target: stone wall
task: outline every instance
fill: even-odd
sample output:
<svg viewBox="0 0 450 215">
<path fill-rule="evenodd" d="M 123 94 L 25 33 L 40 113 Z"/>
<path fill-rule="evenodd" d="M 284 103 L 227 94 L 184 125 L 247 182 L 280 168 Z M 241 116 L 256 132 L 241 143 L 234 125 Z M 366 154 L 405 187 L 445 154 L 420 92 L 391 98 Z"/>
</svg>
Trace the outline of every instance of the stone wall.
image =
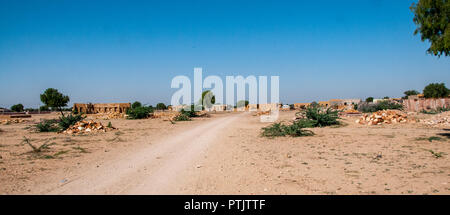
<svg viewBox="0 0 450 215">
<path fill-rule="evenodd" d="M 433 99 L 415 98 L 411 98 L 403 100 L 404 111 L 418 112 L 424 110 L 435 110 L 438 108 L 450 108 L 450 98 Z"/>
</svg>

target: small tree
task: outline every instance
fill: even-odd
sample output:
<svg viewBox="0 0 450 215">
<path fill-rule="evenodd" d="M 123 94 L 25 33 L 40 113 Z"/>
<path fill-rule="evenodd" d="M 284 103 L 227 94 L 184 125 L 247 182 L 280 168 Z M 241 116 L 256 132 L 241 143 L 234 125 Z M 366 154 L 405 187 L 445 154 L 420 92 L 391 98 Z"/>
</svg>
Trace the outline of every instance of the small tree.
<svg viewBox="0 0 450 215">
<path fill-rule="evenodd" d="M 163 110 L 167 109 L 166 105 L 163 103 L 159 103 L 156 105 L 156 109 L 159 110 Z"/>
<path fill-rule="evenodd" d="M 365 101 L 369 103 L 373 102 L 374 98 L 372 97 L 368 97 L 368 99 L 367 97 Z"/>
<path fill-rule="evenodd" d="M 390 99 L 388 98 L 390 97 L 387 96 L 383 97 L 383 99 Z"/>
<path fill-rule="evenodd" d="M 56 89 L 52 88 L 48 88 L 44 93 L 40 95 L 40 98 L 43 103 L 48 107 L 54 108 L 60 111 L 63 117 L 64 117 L 64 114 L 62 108 L 65 107 L 70 100 L 68 96 L 62 94 Z"/>
<path fill-rule="evenodd" d="M 134 108 L 142 107 L 142 105 L 139 101 L 135 101 L 131 106 L 131 108 L 136 109 Z"/>
<path fill-rule="evenodd" d="M 24 110 L 24 106 L 21 104 L 18 104 L 11 106 L 11 110 L 15 112 L 23 112 Z"/>
<path fill-rule="evenodd" d="M 445 87 L 445 84 L 443 83 L 431 83 L 424 88 L 423 93 L 425 98 L 440 98 L 447 97 L 450 93 L 449 89 Z"/>
</svg>

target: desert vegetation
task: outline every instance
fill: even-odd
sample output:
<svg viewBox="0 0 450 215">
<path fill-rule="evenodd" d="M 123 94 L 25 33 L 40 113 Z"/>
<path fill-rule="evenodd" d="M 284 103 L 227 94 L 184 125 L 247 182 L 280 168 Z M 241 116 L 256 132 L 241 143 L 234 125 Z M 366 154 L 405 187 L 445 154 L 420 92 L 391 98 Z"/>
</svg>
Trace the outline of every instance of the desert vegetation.
<svg viewBox="0 0 450 215">
<path fill-rule="evenodd" d="M 66 116 L 60 116 L 58 120 L 54 119 L 45 119 L 35 125 L 36 130 L 39 132 L 56 132 L 63 131 L 67 129 L 79 121 L 83 120 L 85 117 L 80 114 L 75 115 L 71 114 L 70 114 Z"/>
<path fill-rule="evenodd" d="M 374 112 L 382 110 L 394 109 L 395 110 L 401 110 L 403 109 L 403 105 L 399 103 L 396 103 L 392 101 L 386 100 L 382 101 L 380 101 L 376 103 L 363 103 L 358 105 L 357 108 L 360 111 L 364 113 Z"/>
<path fill-rule="evenodd" d="M 151 106 L 145 106 L 140 103 L 140 102 L 137 101 L 132 104 L 131 108 L 127 110 L 127 118 L 130 119 L 144 119 L 149 117 L 151 113 L 155 112 L 154 111 L 154 108 Z"/>
<path fill-rule="evenodd" d="M 327 108 L 320 107 L 320 106 L 316 104 L 310 106 L 303 111 L 296 113 L 296 120 L 290 124 L 275 123 L 267 127 L 262 128 L 262 136 L 267 137 L 292 136 L 292 137 L 309 136 L 315 135 L 312 131 L 304 129 L 307 128 L 322 127 L 334 125 L 338 125 L 340 123 L 339 120 L 338 111 Z"/>
</svg>

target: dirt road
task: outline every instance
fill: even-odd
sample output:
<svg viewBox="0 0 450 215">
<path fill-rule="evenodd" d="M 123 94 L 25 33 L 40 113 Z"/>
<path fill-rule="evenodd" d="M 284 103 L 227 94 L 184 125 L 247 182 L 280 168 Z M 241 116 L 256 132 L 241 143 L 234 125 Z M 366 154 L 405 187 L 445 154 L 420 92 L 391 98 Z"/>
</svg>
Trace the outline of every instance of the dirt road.
<svg viewBox="0 0 450 215">
<path fill-rule="evenodd" d="M 185 180 L 183 176 L 190 171 L 202 167 L 195 162 L 204 155 L 203 151 L 220 140 L 221 136 L 224 135 L 221 131 L 225 128 L 234 124 L 242 114 L 238 114 L 219 118 L 212 120 L 186 130 L 176 136 L 168 137 L 128 155 L 120 157 L 105 164 L 100 167 L 82 170 L 80 175 L 71 176 L 69 180 L 64 184 L 59 181 L 55 181 L 54 187 L 43 191 L 43 193 L 52 194 L 160 194 L 175 193 Z M 139 141 L 150 141 L 144 138 Z"/>
</svg>

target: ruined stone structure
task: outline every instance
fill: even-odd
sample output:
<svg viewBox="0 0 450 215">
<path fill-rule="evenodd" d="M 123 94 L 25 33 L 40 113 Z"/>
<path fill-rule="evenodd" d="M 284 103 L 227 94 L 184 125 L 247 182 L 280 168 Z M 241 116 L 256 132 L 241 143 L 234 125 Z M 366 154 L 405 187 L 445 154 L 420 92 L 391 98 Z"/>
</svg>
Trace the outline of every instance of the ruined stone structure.
<svg viewBox="0 0 450 215">
<path fill-rule="evenodd" d="M 409 99 L 403 100 L 403 104 L 404 108 L 405 111 L 409 111 L 416 112 L 426 110 L 435 110 L 439 108 L 450 108 L 450 98 L 430 99 L 432 98 L 428 99 L 413 97 L 409 97 Z"/>
<path fill-rule="evenodd" d="M 131 108 L 131 103 L 112 103 L 98 104 L 94 104 L 88 103 L 90 104 L 75 103 L 73 106 L 73 110 L 78 112 L 81 113 L 91 114 L 104 113 L 126 113 L 127 110 Z"/>
</svg>

